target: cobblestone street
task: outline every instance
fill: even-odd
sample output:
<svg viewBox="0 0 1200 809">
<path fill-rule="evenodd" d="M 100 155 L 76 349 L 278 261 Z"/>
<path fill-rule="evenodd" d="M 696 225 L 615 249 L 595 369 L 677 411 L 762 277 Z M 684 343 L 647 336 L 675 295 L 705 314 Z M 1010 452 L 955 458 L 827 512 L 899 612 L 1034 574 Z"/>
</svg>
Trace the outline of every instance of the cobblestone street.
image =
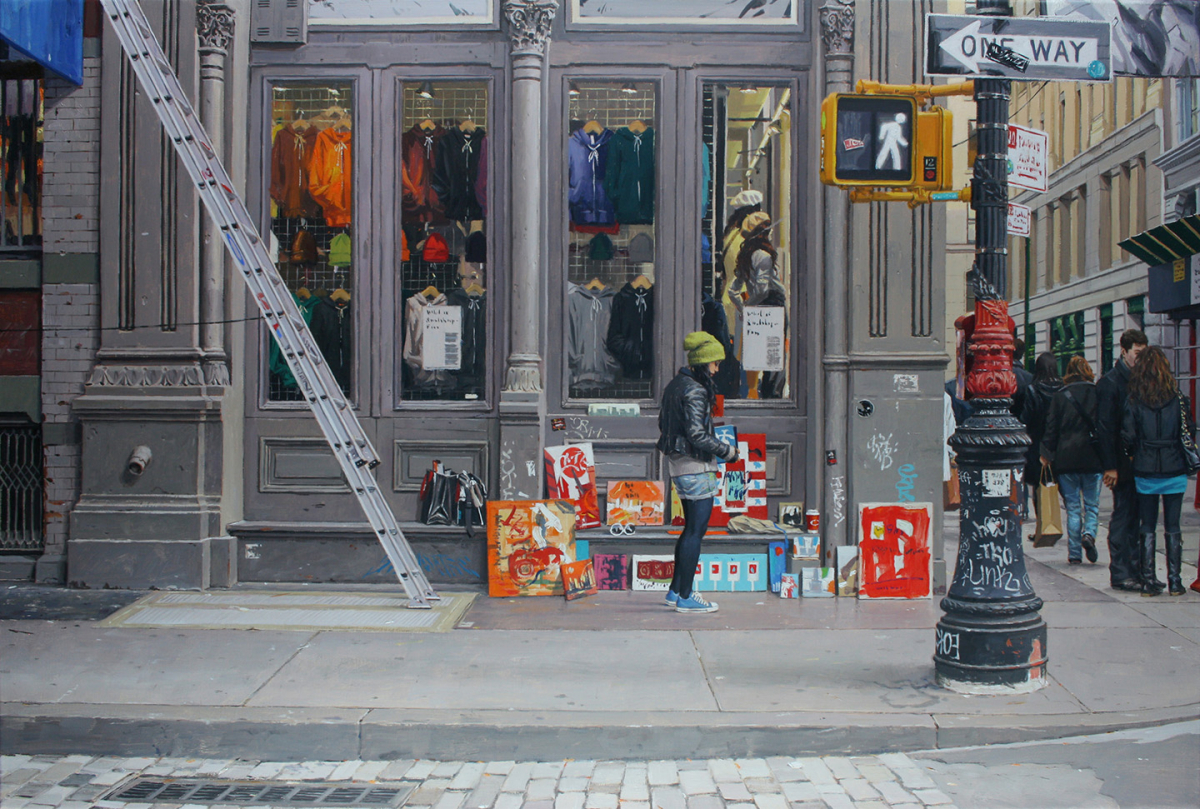
<svg viewBox="0 0 1200 809">
<path fill-rule="evenodd" d="M 440 762 L 433 761 L 263 762 L 200 759 L 25 756 L 6 756 L 1 760 L 3 809 L 50 807 L 57 809 L 145 809 L 198 808 L 209 804 L 144 803 L 101 799 L 125 782 L 140 776 L 233 780 L 295 781 L 394 784 L 415 788 L 403 806 L 442 809 L 616 809 L 710 809 L 742 807 L 764 809 L 861 809 L 950 807 L 954 805 L 929 776 L 924 765 L 901 753 L 856 757 L 719 759 L 674 761 Z"/>
</svg>

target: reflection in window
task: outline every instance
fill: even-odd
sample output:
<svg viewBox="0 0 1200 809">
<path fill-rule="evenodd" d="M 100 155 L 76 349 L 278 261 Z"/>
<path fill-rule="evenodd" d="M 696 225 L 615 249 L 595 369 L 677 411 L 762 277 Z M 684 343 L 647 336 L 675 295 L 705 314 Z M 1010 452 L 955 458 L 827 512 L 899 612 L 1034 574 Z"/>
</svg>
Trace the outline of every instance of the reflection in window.
<svg viewBox="0 0 1200 809">
<path fill-rule="evenodd" d="M 425 82 L 408 84 L 404 87 L 400 143 L 402 169 L 398 269 L 400 340 L 402 347 L 402 400 L 475 400 L 483 397 L 486 379 L 487 237 L 488 93 L 485 82 Z"/>
<path fill-rule="evenodd" d="M 6 253 L 40 248 L 42 241 L 41 201 L 43 160 L 44 90 L 41 80 L 31 79 L 0 79 L 0 192 L 0 258 Z"/>
<path fill-rule="evenodd" d="M 353 215 L 353 86 L 348 83 L 281 83 L 273 86 L 270 165 L 271 249 L 283 277 L 343 393 L 350 393 L 353 364 L 354 309 L 351 305 L 355 263 L 351 230 Z M 270 340 L 268 397 L 270 401 L 303 401 L 303 397 L 276 341 Z"/>
<path fill-rule="evenodd" d="M 571 398 L 641 399 L 651 397 L 654 346 L 655 212 L 656 191 L 655 88 L 651 83 L 580 81 L 570 83 L 568 152 L 569 192 L 569 237 L 567 267 L 568 360 Z"/>
<path fill-rule="evenodd" d="M 726 357 L 716 377 L 718 391 L 729 398 L 777 399 L 789 396 L 792 267 L 791 150 L 790 88 L 707 84 L 703 91 L 701 167 L 701 230 L 702 328 L 726 345 Z"/>
</svg>

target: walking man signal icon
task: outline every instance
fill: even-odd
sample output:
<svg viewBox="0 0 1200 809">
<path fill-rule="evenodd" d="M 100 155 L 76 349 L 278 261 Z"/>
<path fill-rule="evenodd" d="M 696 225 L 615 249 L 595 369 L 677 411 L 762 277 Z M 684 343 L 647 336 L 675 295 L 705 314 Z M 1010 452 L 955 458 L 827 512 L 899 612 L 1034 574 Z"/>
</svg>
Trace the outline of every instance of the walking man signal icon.
<svg viewBox="0 0 1200 809">
<path fill-rule="evenodd" d="M 879 127 L 877 138 L 881 143 L 875 162 L 875 169 L 901 170 L 905 168 L 901 153 L 901 145 L 906 147 L 910 144 L 904 137 L 903 131 L 907 116 L 902 113 L 897 113 L 892 121 L 882 123 Z M 891 166 L 884 165 L 890 160 Z"/>
</svg>

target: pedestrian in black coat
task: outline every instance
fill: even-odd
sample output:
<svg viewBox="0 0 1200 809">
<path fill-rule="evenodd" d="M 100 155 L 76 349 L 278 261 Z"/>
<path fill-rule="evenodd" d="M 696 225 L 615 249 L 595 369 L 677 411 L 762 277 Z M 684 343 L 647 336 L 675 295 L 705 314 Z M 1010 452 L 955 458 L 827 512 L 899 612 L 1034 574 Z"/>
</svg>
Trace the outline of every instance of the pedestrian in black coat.
<svg viewBox="0 0 1200 809">
<path fill-rule="evenodd" d="M 1129 378 L 1140 354 L 1148 344 L 1147 336 L 1139 329 L 1127 329 L 1120 337 L 1120 357 L 1109 372 L 1097 382 L 1098 412 L 1098 429 L 1102 464 L 1104 468 L 1103 481 L 1113 492 L 1113 506 L 1108 533 L 1110 586 L 1116 590 L 1141 591 L 1141 557 L 1137 535 L 1137 496 L 1132 468 L 1120 438 L 1122 420 Z"/>
<path fill-rule="evenodd" d="M 1043 352 L 1035 361 L 1034 380 L 1026 394 L 1019 418 L 1025 426 L 1031 440 L 1031 444 L 1026 456 L 1024 471 L 1024 482 L 1031 489 L 1035 489 L 1039 484 L 1041 468 L 1040 457 L 1040 447 L 1045 430 L 1047 413 L 1054 395 L 1061 389 L 1063 384 L 1058 372 L 1057 359 L 1051 352 Z"/>
<path fill-rule="evenodd" d="M 1041 464 L 1052 468 L 1067 510 L 1068 560 L 1069 564 L 1081 564 L 1081 550 L 1092 564 L 1098 557 L 1095 541 L 1097 530 L 1102 467 L 1098 451 L 1096 434 L 1097 400 L 1091 367 L 1083 356 L 1075 356 L 1069 362 L 1063 388 L 1054 394 L 1045 418 L 1045 430 L 1040 446 Z"/>
</svg>

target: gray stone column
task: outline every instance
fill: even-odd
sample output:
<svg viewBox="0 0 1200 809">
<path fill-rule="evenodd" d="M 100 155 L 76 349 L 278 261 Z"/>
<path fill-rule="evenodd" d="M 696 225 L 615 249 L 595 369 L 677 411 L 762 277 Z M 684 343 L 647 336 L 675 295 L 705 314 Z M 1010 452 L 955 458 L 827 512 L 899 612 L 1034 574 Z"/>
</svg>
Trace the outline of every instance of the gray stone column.
<svg viewBox="0 0 1200 809">
<path fill-rule="evenodd" d="M 225 66 L 228 48 L 234 32 L 235 14 L 232 8 L 214 0 L 200 0 L 197 9 L 197 23 L 200 83 L 199 104 L 201 121 L 219 155 L 225 153 Z M 200 219 L 200 265 L 199 282 L 202 366 L 206 384 L 227 386 L 230 381 L 227 357 L 223 343 L 226 315 L 225 300 L 226 252 L 217 227 L 206 213 Z"/>
<path fill-rule="evenodd" d="M 511 176 L 522 181 L 510 184 L 510 238 L 511 250 L 509 296 L 510 351 L 500 400 L 501 430 L 500 489 L 502 498 L 535 498 L 541 495 L 542 439 L 541 419 L 545 400 L 540 342 L 545 309 L 544 284 L 544 212 L 542 99 L 545 51 L 559 0 L 505 0 L 504 9 L 512 42 Z"/>
<path fill-rule="evenodd" d="M 838 463 L 823 465 L 823 493 L 821 509 L 826 559 L 833 565 L 832 547 L 855 543 L 850 533 L 855 518 L 849 512 L 847 471 L 850 467 L 848 425 L 849 399 L 848 293 L 852 277 L 850 241 L 850 205 L 848 193 L 844 189 L 825 187 L 823 191 L 824 225 L 823 285 L 824 327 L 823 378 L 824 385 L 823 454 L 833 451 Z M 825 94 L 850 92 L 852 88 L 854 16 L 854 0 L 831 0 L 819 10 L 825 52 Z"/>
</svg>

